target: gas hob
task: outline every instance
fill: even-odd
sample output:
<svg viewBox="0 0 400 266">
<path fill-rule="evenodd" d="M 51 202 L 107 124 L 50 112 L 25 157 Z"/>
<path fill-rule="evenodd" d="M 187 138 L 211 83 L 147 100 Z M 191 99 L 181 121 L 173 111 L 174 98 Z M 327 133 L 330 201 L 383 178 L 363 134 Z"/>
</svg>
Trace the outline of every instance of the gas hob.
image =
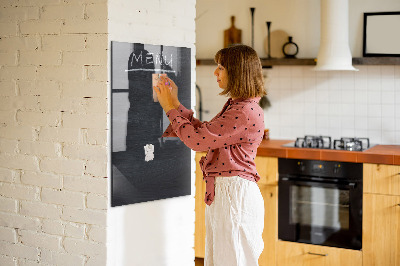
<svg viewBox="0 0 400 266">
<path fill-rule="evenodd" d="M 323 136 L 307 135 L 303 137 L 298 137 L 295 142 L 289 143 L 282 146 L 288 147 L 303 148 L 330 149 L 334 150 L 355 151 L 362 151 L 366 150 L 370 148 L 375 145 L 370 145 L 369 138 L 345 137 L 338 139 L 332 140 L 331 136 Z"/>
</svg>

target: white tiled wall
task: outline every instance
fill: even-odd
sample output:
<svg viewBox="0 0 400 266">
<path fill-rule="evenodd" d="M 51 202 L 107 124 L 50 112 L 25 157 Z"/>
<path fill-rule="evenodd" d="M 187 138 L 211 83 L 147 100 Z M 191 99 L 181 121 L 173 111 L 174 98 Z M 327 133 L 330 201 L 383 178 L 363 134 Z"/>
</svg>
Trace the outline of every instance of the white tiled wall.
<svg viewBox="0 0 400 266">
<path fill-rule="evenodd" d="M 265 81 L 269 99 L 272 105 L 269 109 L 264 111 L 266 127 L 270 129 L 270 137 L 276 139 L 291 139 L 308 134 L 314 134 L 331 136 L 336 139 L 342 137 L 369 137 L 372 143 L 381 144 L 400 144 L 400 66 L 372 66 L 358 65 L 359 72 L 338 71 L 332 72 L 316 72 L 312 70 L 313 66 L 275 66 L 271 69 L 263 70 L 267 77 Z M 220 92 L 213 74 L 214 66 L 198 66 L 197 71 L 197 83 L 202 91 L 203 110 L 209 111 L 209 113 L 203 113 L 203 120 L 209 120 L 220 110 L 227 98 L 221 96 L 215 96 Z"/>
</svg>

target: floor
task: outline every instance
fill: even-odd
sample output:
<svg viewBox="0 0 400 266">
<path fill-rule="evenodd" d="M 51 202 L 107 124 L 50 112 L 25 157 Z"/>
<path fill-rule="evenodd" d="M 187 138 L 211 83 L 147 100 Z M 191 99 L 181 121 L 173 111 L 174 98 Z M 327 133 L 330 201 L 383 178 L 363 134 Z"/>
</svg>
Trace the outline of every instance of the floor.
<svg viewBox="0 0 400 266">
<path fill-rule="evenodd" d="M 204 259 L 202 258 L 197 258 L 196 256 L 195 261 L 195 266 L 204 266 Z"/>
</svg>

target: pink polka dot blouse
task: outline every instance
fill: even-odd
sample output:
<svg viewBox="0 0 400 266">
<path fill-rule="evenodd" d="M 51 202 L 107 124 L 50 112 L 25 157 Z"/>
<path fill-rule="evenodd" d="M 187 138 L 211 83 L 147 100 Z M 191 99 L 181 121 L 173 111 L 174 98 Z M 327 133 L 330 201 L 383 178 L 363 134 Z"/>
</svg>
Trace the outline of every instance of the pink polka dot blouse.
<svg viewBox="0 0 400 266">
<path fill-rule="evenodd" d="M 260 178 L 254 162 L 258 148 L 263 138 L 265 128 L 263 110 L 258 104 L 260 97 L 244 99 L 228 99 L 221 112 L 216 115 L 212 120 L 203 122 L 193 117 L 193 111 L 187 109 L 181 104 L 178 109 L 172 109 L 166 114 L 171 123 L 162 136 L 165 137 L 178 137 L 183 141 L 186 146 L 195 151 L 207 151 L 207 155 L 202 157 L 200 161 L 200 165 L 206 185 L 205 203 L 209 205 L 213 202 L 215 194 L 214 187 L 215 177 L 222 176 L 239 176 L 256 183 Z"/>
</svg>

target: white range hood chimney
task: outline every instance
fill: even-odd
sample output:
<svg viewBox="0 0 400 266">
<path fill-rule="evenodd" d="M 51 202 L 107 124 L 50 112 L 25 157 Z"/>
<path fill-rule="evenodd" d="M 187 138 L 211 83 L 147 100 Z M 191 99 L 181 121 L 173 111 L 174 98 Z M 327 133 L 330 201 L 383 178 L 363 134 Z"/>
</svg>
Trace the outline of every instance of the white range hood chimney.
<svg viewBox="0 0 400 266">
<path fill-rule="evenodd" d="M 352 66 L 352 57 L 349 46 L 349 21 L 348 0 L 321 0 L 321 31 L 320 46 L 317 61 L 317 66 L 313 69 L 319 71 L 342 70 L 359 71 Z"/>
</svg>

